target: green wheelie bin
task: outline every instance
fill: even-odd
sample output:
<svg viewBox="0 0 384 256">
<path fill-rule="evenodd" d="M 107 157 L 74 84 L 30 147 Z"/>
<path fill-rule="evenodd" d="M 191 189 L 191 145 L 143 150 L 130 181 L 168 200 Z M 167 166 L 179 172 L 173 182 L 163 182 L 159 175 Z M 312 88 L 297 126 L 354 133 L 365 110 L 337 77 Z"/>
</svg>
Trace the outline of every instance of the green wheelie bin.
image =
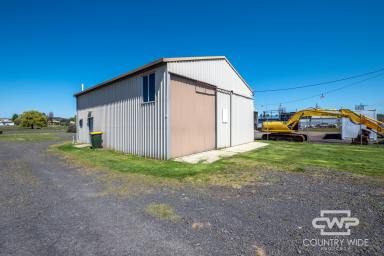
<svg viewBox="0 0 384 256">
<path fill-rule="evenodd" d="M 94 148 L 100 148 L 104 147 L 102 145 L 103 140 L 102 139 L 103 132 L 90 132 L 91 142 L 91 147 Z"/>
</svg>

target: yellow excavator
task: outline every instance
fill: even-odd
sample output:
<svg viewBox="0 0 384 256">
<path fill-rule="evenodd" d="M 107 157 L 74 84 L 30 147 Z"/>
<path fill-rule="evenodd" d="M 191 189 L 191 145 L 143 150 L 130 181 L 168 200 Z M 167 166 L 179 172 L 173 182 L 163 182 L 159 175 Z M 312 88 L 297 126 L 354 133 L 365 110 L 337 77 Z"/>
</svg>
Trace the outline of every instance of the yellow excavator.
<svg viewBox="0 0 384 256">
<path fill-rule="evenodd" d="M 299 122 L 301 118 L 310 117 L 328 117 L 343 118 L 341 117 L 349 118 L 353 123 L 361 125 L 365 125 L 368 130 L 364 130 L 360 135 L 351 142 L 355 143 L 359 143 L 368 144 L 370 130 L 376 133 L 379 135 L 384 136 L 384 123 L 366 116 L 358 114 L 348 109 L 341 109 L 337 110 L 314 108 L 309 108 L 297 112 L 290 117 L 288 121 L 284 122 L 280 121 L 271 121 L 263 122 L 262 127 L 262 132 L 266 132 L 266 134 L 263 134 L 262 139 L 277 140 L 281 140 L 302 142 L 307 140 L 307 135 L 298 133 Z"/>
</svg>

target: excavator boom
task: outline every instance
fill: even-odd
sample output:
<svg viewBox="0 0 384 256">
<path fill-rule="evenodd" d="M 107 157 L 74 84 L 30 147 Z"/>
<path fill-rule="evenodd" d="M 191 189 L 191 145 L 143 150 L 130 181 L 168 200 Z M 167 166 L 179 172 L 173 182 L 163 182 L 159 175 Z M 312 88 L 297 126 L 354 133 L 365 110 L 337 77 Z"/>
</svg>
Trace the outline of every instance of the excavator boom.
<svg viewBox="0 0 384 256">
<path fill-rule="evenodd" d="M 309 108 L 297 112 L 291 116 L 287 122 L 277 121 L 263 122 L 262 129 L 263 132 L 267 132 L 271 139 L 278 139 L 287 140 L 302 141 L 306 140 L 306 135 L 296 133 L 300 119 L 307 117 L 331 117 L 340 118 L 344 117 L 350 119 L 353 123 L 365 125 L 368 129 L 373 131 L 383 136 L 384 136 L 384 123 L 366 116 L 358 114 L 348 109 L 344 109 L 336 110 L 329 109 Z M 264 134 L 262 138 L 265 138 Z"/>
</svg>

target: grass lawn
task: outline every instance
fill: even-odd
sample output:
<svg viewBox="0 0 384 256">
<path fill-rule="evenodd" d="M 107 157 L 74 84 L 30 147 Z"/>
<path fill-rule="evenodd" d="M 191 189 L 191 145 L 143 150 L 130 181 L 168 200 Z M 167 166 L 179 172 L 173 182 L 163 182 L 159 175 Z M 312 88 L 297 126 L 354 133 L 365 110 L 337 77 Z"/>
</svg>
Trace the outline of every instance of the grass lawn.
<svg viewBox="0 0 384 256">
<path fill-rule="evenodd" d="M 23 142 L 35 142 L 40 141 L 57 140 L 62 139 L 61 135 L 66 132 L 66 127 L 60 126 L 62 127 L 46 127 L 39 129 L 32 129 L 23 127 L 15 126 L 3 126 L 5 127 L 0 127 L 0 131 L 4 132 L 0 136 L 0 141 Z"/>
<path fill-rule="evenodd" d="M 317 167 L 334 170 L 348 171 L 361 174 L 376 176 L 384 176 L 384 147 L 377 145 L 362 146 L 358 145 L 342 144 L 299 143 L 275 142 L 271 142 L 269 146 L 257 151 L 249 152 L 241 155 L 240 158 L 245 158 L 279 168 L 293 168 L 297 170 L 304 169 L 310 167 Z"/>
<path fill-rule="evenodd" d="M 246 182 L 254 178 L 255 170 L 270 169 L 293 171 L 307 171 L 314 167 L 334 170 L 347 171 L 359 174 L 375 176 L 384 176 L 384 147 L 372 145 L 367 146 L 332 144 L 298 143 L 280 142 L 270 142 L 270 145 L 261 149 L 237 155 L 229 158 L 225 158 L 211 164 L 190 164 L 171 161 L 167 161 L 155 160 L 116 152 L 109 150 L 95 150 L 87 148 L 79 149 L 70 144 L 57 145 L 55 150 L 61 152 L 70 159 L 82 164 L 92 167 L 100 167 L 124 173 L 130 173 L 143 174 L 158 177 L 182 179 L 190 179 L 209 180 L 214 183 L 228 182 L 232 184 L 234 180 Z M 220 179 L 215 179 L 219 176 L 223 177 Z"/>
<path fill-rule="evenodd" d="M 57 146 L 58 151 L 63 152 L 72 159 L 89 166 L 104 167 L 121 172 L 145 174 L 158 177 L 175 178 L 183 178 L 201 173 L 206 173 L 215 170 L 221 169 L 226 166 L 221 161 L 211 164 L 190 164 L 171 161 L 158 160 L 117 152 L 111 150 L 82 148 L 76 148 L 71 144 L 65 144 Z"/>
<path fill-rule="evenodd" d="M 0 141 L 23 142 L 45 141 L 50 140 L 57 140 L 61 139 L 60 135 L 66 131 L 65 128 L 59 127 L 60 128 L 52 127 L 47 127 L 40 129 L 33 129 L 14 126 L 10 127 L 4 126 L 6 127 L 0 127 L 0 131 L 4 132 L 0 136 Z"/>
<path fill-rule="evenodd" d="M 50 132 L 27 132 L 25 133 L 8 133 L 0 134 L 0 141 L 22 142 L 46 141 L 51 140 L 59 140 L 60 138 L 59 136 L 54 133 Z"/>
<path fill-rule="evenodd" d="M 34 133 L 55 132 L 60 131 L 64 132 L 66 131 L 68 127 L 64 126 L 46 127 L 41 128 L 37 129 L 33 129 L 25 127 L 17 126 L 0 126 L 0 131 L 2 131 L 5 133 Z"/>
</svg>

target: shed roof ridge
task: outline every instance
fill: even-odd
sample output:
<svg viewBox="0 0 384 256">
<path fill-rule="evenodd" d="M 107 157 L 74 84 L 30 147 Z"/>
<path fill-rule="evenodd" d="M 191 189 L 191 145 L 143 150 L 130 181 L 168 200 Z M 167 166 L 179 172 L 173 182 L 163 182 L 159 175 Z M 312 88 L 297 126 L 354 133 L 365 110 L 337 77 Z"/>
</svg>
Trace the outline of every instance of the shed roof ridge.
<svg viewBox="0 0 384 256">
<path fill-rule="evenodd" d="M 97 84 L 83 91 L 74 94 L 75 97 L 82 95 L 94 90 L 101 88 L 121 79 L 131 76 L 156 65 L 160 65 L 164 63 L 173 62 L 193 61 L 208 60 L 225 60 L 232 69 L 253 94 L 253 90 L 251 88 L 248 84 L 234 67 L 225 56 L 193 56 L 189 57 L 169 57 L 165 58 L 165 57 L 157 59 L 153 61 L 127 72 Z"/>
</svg>

